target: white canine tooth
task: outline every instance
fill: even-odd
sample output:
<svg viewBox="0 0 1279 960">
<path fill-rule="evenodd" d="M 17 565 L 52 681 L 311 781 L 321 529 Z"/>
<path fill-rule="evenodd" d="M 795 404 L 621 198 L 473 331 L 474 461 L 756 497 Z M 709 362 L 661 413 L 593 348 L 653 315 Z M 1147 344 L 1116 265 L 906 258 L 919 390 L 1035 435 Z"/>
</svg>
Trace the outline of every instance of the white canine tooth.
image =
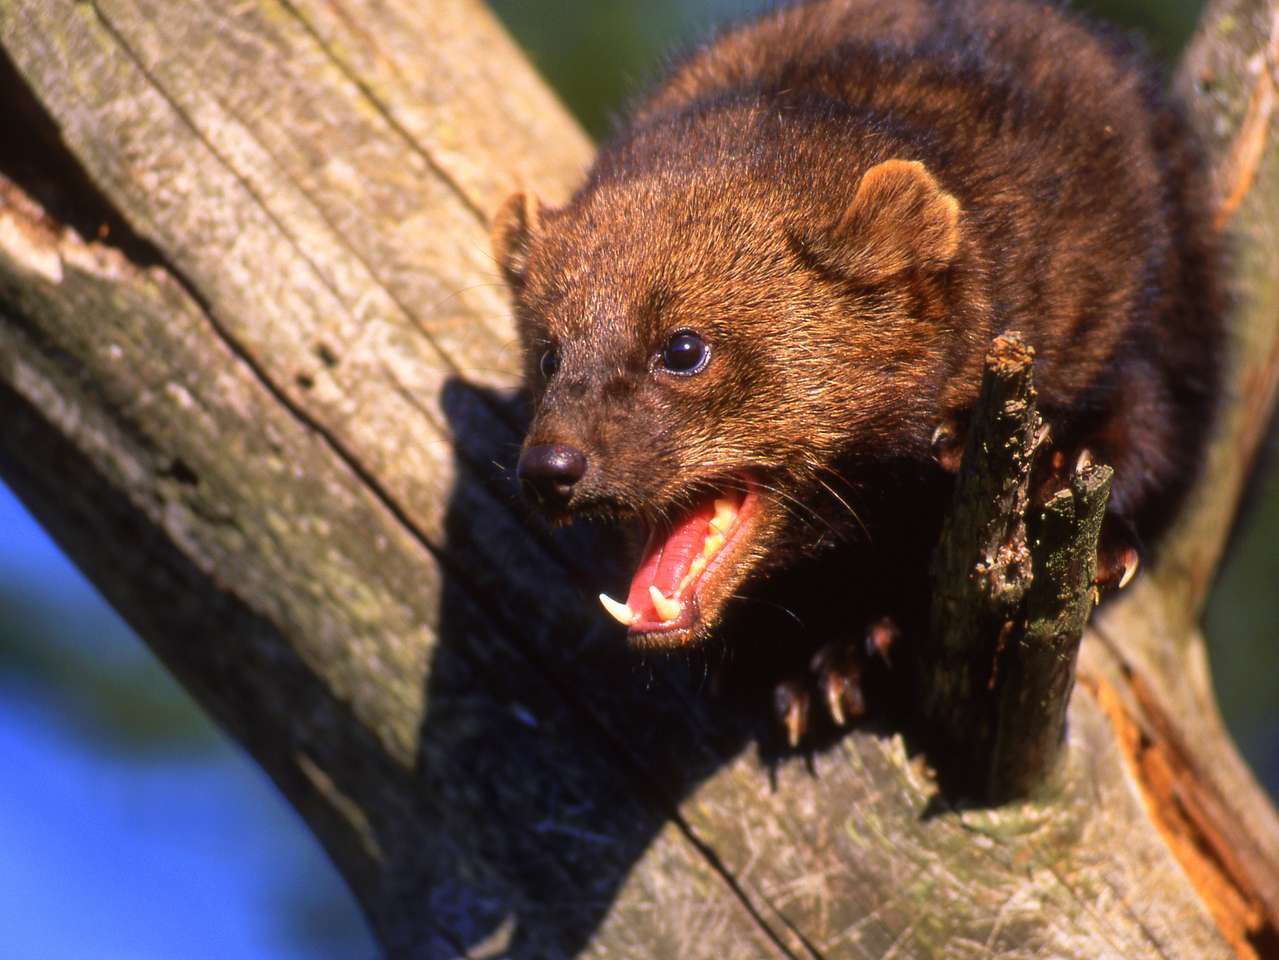
<svg viewBox="0 0 1279 960">
<path fill-rule="evenodd" d="M 618 602 L 602 592 L 599 596 L 600 602 L 608 614 L 624 626 L 632 626 L 640 617 L 626 603 Z"/>
<path fill-rule="evenodd" d="M 723 545 L 725 541 L 725 536 L 721 533 L 715 533 L 706 538 L 703 549 L 702 556 L 706 558 L 713 557 Z"/>
<path fill-rule="evenodd" d="M 654 585 L 650 585 L 649 593 L 655 610 L 662 621 L 672 621 L 680 615 L 683 609 L 683 605 L 680 601 L 666 597 Z"/>
<path fill-rule="evenodd" d="M 721 533 L 726 533 L 731 527 L 736 518 L 737 511 L 733 501 L 725 498 L 719 498 L 714 501 L 715 515 L 710 524 L 715 530 Z"/>
</svg>

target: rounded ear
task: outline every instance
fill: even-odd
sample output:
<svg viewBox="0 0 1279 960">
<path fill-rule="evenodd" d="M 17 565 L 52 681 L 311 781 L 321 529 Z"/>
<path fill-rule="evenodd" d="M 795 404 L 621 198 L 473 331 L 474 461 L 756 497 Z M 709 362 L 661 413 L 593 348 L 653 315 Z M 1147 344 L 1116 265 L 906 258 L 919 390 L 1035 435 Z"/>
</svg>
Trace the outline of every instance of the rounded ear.
<svg viewBox="0 0 1279 960">
<path fill-rule="evenodd" d="M 911 268 L 935 272 L 949 265 L 960 247 L 959 204 L 955 197 L 945 192 L 923 162 L 892 159 L 870 168 L 861 179 L 856 194 L 839 220 L 825 229 L 811 232 L 801 238 L 802 247 L 825 267 L 852 282 L 869 284 L 884 281 Z"/>
<path fill-rule="evenodd" d="M 517 290 L 523 286 L 531 243 L 540 227 L 542 205 L 534 195 L 518 192 L 506 199 L 494 216 L 490 234 L 492 253 L 508 285 Z"/>
</svg>

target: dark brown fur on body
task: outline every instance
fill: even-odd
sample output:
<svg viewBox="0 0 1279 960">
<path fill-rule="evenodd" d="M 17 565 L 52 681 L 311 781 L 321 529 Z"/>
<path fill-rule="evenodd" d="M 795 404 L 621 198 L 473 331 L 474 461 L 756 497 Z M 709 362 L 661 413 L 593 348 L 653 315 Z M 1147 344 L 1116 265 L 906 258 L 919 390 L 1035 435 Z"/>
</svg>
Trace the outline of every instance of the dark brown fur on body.
<svg viewBox="0 0 1279 960">
<path fill-rule="evenodd" d="M 513 290 L 536 410 L 525 449 L 555 443 L 584 453 L 586 467 L 556 516 L 641 517 L 660 528 L 709 492 L 753 478 L 763 506 L 746 548 L 700 597 L 697 626 L 680 640 L 703 635 L 718 623 L 728 599 L 773 574 L 779 598 L 822 620 L 861 585 L 867 616 L 926 604 L 927 557 L 949 486 L 929 447 L 940 422 L 963 422 L 976 396 L 984 354 L 996 333 L 1018 329 L 1037 350 L 1036 381 L 1055 444 L 1072 453 L 1085 447 L 1117 470 L 1111 509 L 1150 541 L 1165 524 L 1193 473 L 1213 402 L 1219 316 L 1201 170 L 1178 116 L 1132 51 L 1051 8 L 1007 2 L 825 0 L 784 9 L 735 30 L 683 62 L 600 153 L 586 183 L 563 209 L 545 210 L 528 197 L 512 197 L 494 223 L 495 249 Z M 706 369 L 688 376 L 661 369 L 662 345 L 679 330 L 695 331 L 710 347 Z M 803 573 L 806 556 L 843 547 L 826 578 Z M 559 369 L 545 379 L 538 365 L 554 349 Z"/>
</svg>

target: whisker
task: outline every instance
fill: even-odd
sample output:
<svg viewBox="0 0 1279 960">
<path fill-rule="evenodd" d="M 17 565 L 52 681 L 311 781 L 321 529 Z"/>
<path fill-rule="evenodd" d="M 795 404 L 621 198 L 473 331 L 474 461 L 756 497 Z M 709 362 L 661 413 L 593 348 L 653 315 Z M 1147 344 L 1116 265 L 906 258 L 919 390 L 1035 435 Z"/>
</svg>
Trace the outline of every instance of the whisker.
<svg viewBox="0 0 1279 960">
<path fill-rule="evenodd" d="M 730 599 L 767 606 L 777 610 L 789 616 L 801 629 L 806 630 L 806 625 L 800 616 L 793 610 L 779 603 L 765 599 L 742 594 L 733 593 L 729 595 Z"/>
<path fill-rule="evenodd" d="M 847 500 L 843 497 L 829 484 L 819 476 L 815 476 L 817 481 L 853 518 L 861 529 L 868 543 L 873 541 L 868 529 L 857 512 Z M 838 479 L 843 480 L 838 474 L 834 474 Z"/>
<path fill-rule="evenodd" d="M 777 497 L 783 509 L 797 520 L 805 522 L 805 514 L 814 523 L 824 526 L 829 533 L 837 537 L 839 532 L 831 521 L 787 491 L 776 485 L 755 479 L 754 486 L 768 492 Z M 723 485 L 744 493 L 749 491 L 749 486 L 739 481 L 728 479 Z"/>
</svg>

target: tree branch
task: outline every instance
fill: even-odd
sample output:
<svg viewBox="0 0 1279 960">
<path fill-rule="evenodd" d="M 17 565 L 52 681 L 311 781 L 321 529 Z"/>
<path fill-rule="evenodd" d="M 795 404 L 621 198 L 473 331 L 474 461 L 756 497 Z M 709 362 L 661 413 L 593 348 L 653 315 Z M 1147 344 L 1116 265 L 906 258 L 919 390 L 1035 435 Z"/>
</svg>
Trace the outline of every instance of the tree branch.
<svg viewBox="0 0 1279 960">
<path fill-rule="evenodd" d="M 987 795 L 997 802 L 1024 796 L 1044 787 L 1059 760 L 1080 643 L 1096 597 L 1097 550 L 1112 477 L 1111 468 L 1086 461 L 1075 466 L 1064 489 L 1057 492 L 1038 510 L 1031 526 L 1031 554 L 1034 577 L 1027 596 L 1022 635 L 1008 639 L 997 661 L 999 702 L 997 732 Z"/>
<path fill-rule="evenodd" d="M 1039 416 L 1033 384 L 1033 352 L 1016 332 L 996 338 L 987 359 L 981 391 L 974 410 L 962 462 L 934 561 L 932 631 L 929 642 L 917 644 L 916 659 L 925 739 L 932 743 L 941 781 L 955 795 L 1002 803 L 1044 790 L 1059 761 L 1078 648 L 1095 598 L 1096 555 L 1112 470 L 1085 460 L 1060 473 L 1063 486 L 1040 507 L 1030 503 L 1031 475 L 1049 432 Z"/>
<path fill-rule="evenodd" d="M 1032 580 L 1031 556 L 1025 529 L 1031 468 L 1042 438 L 1032 379 L 1032 351 L 1017 334 L 996 338 L 988 357 L 981 392 L 974 411 L 950 507 L 934 561 L 931 642 L 918 644 L 922 715 L 927 730 L 937 731 L 937 755 L 950 761 L 942 779 L 953 781 L 960 796 L 985 797 L 992 773 L 993 746 L 999 729 L 995 698 L 996 664 L 1001 650 L 1021 624 L 1024 598 Z"/>
</svg>

